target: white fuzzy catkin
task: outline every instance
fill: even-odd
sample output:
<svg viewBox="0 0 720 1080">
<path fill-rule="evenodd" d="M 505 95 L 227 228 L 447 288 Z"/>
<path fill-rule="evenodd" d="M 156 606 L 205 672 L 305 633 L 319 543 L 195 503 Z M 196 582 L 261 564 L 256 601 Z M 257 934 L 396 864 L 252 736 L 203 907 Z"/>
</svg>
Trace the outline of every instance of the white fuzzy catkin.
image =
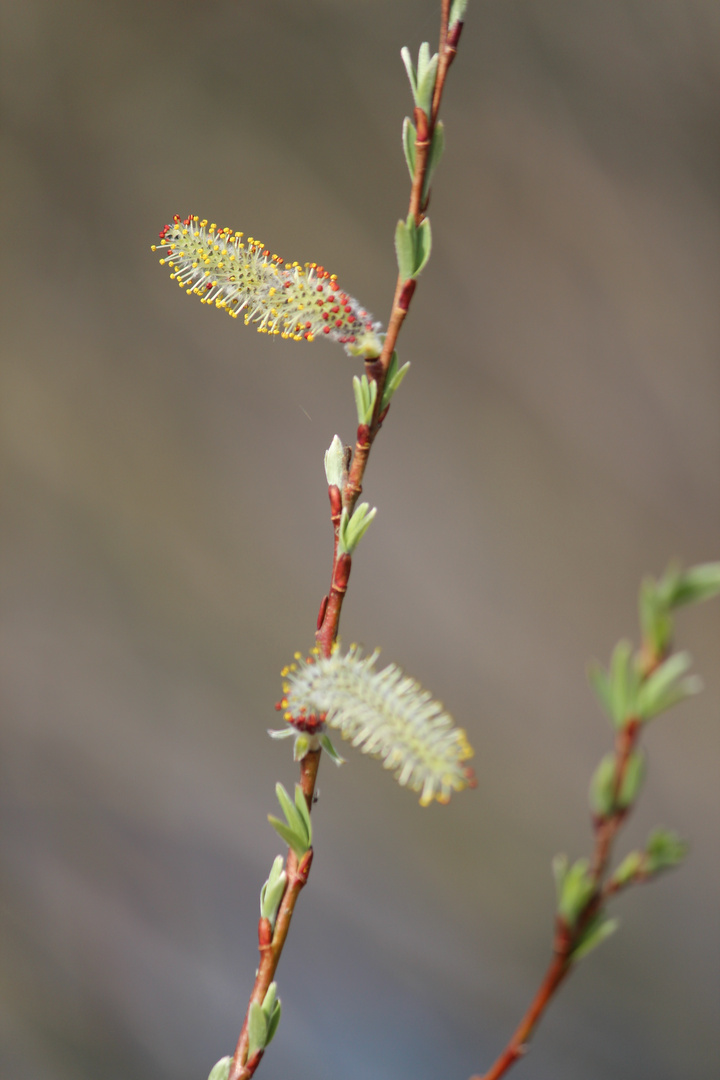
<svg viewBox="0 0 720 1080">
<path fill-rule="evenodd" d="M 337 648 L 328 659 L 315 654 L 305 660 L 298 653 L 295 663 L 284 670 L 284 698 L 280 704 L 288 722 L 306 722 L 310 718 L 322 720 L 363 752 L 381 759 L 385 768 L 392 770 L 399 783 L 421 793 L 420 802 L 426 806 L 435 799 L 445 804 L 452 793 L 474 784 L 473 772 L 465 763 L 473 754 L 464 731 L 454 726 L 452 718 L 430 694 L 393 664 L 379 671 L 374 669 L 378 653 L 363 657 L 359 646 L 353 645 L 344 655 Z"/>
<path fill-rule="evenodd" d="M 245 324 L 256 323 L 259 331 L 298 341 L 326 337 L 343 345 L 349 354 L 370 357 L 377 356 L 381 349 L 380 326 L 360 304 L 341 289 L 334 276 L 317 264 L 288 263 L 265 248 L 262 242 L 227 228 L 220 228 L 193 215 L 183 219 L 176 215 L 160 234 L 161 243 L 151 249 L 164 252 L 159 262 L 172 270 L 171 276 L 188 293 L 200 296 L 203 303 L 210 303 L 236 317 L 243 311 Z"/>
</svg>

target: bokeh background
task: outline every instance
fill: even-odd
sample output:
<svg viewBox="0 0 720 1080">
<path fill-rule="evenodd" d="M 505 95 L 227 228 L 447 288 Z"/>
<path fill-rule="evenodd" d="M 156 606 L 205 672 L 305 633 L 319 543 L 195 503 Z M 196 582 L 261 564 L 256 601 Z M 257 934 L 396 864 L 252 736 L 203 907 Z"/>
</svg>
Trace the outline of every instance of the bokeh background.
<svg viewBox="0 0 720 1080">
<path fill-rule="evenodd" d="M 259 237 L 286 258 L 322 262 L 379 318 L 386 320 L 396 272 L 391 237 L 409 193 L 399 129 L 411 102 L 398 50 L 437 38 L 437 4 L 428 0 L 206 0 L 3 0 L 0 9 L 2 112 L 2 604 L 0 1074 L 9 1080 L 199 1080 L 234 1044 L 255 968 L 258 891 L 280 846 L 266 822 L 276 780 L 295 780 L 287 745 L 268 741 L 284 662 L 311 644 L 317 605 L 327 585 L 331 544 L 322 456 L 334 433 L 353 438 L 352 362 L 338 347 L 275 342 L 184 297 L 148 249 L 172 213 L 196 213 Z M 434 248 L 400 344 L 413 366 L 372 455 L 365 494 L 380 511 L 356 558 L 342 632 L 402 664 L 449 707 L 475 744 L 479 788 L 427 811 L 366 758 L 321 767 L 315 863 L 279 972 L 284 1018 L 262 1074 L 269 1079 L 464 1078 L 491 1062 L 530 998 L 548 959 L 553 898 L 549 859 L 561 849 L 576 857 L 588 851 L 587 780 L 611 735 L 586 686 L 585 663 L 636 630 L 636 585 L 675 556 L 687 563 L 718 558 L 720 473 L 719 247 L 720 6 L 713 0 L 473 0 L 444 107 L 448 147 L 431 202 Z M 616 905 L 623 927 L 566 985 L 518 1073 L 539 1080 L 707 1080 L 720 1067 L 719 604 L 681 614 L 677 633 L 706 681 L 706 693 L 651 726 L 647 790 L 622 846 L 663 822 L 693 839 L 687 867 Z"/>
</svg>

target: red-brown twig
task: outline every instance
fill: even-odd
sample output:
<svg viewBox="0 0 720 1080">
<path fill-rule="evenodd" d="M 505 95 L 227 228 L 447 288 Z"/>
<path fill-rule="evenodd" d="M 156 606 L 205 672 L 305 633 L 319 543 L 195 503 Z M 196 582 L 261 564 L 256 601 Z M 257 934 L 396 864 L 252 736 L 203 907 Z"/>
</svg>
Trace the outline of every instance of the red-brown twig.
<svg viewBox="0 0 720 1080">
<path fill-rule="evenodd" d="M 342 503 L 350 515 L 362 491 L 362 482 L 373 443 L 387 412 L 381 405 L 385 380 L 400 330 L 408 312 L 416 284 L 414 279 L 407 280 L 398 275 L 388 326 L 380 356 L 366 360 L 366 372 L 368 379 L 377 383 L 376 405 L 371 424 L 358 427 L 356 443 L 347 479 L 342 494 Z M 414 117 L 417 131 L 415 164 L 408 213 L 413 215 L 418 226 L 424 219 L 426 207 L 421 202 L 427 169 L 428 157 L 448 70 L 454 58 L 463 23 L 457 23 L 448 34 L 450 0 L 442 0 L 438 67 L 430 118 L 419 109 L 415 108 Z M 318 645 L 327 657 L 338 634 L 340 616 L 350 570 L 349 557 L 338 578 L 338 559 L 334 556 L 331 578 L 331 587 L 327 603 L 322 606 L 316 637 Z M 335 525 L 335 536 L 337 542 L 337 525 Z"/>
<path fill-rule="evenodd" d="M 605 880 L 612 852 L 612 845 L 631 808 L 620 806 L 619 797 L 630 758 L 637 746 L 642 727 L 640 719 L 629 717 L 616 735 L 612 811 L 594 821 L 594 846 L 590 869 L 593 891 L 574 927 L 569 929 L 558 916 L 556 924 L 554 954 L 539 988 L 529 1007 L 505 1048 L 487 1072 L 481 1075 L 471 1077 L 471 1080 L 499 1080 L 527 1051 L 529 1041 L 538 1023 L 559 987 L 574 966 L 573 953 L 592 920 L 596 917 L 609 897 L 631 884 L 638 884 L 647 879 L 641 867 L 633 878 L 619 886 Z M 647 678 L 666 657 L 655 655 L 646 642 L 641 653 L 644 658 L 642 670 L 643 678 Z"/>
<path fill-rule="evenodd" d="M 366 360 L 366 375 L 377 384 L 376 406 L 371 422 L 358 428 L 356 445 L 340 500 L 331 488 L 331 516 L 335 540 L 333 554 L 330 592 L 321 604 L 316 639 L 324 654 L 329 655 L 337 636 L 340 616 L 351 567 L 350 554 L 337 554 L 338 530 L 342 506 L 351 514 L 362 491 L 362 481 L 372 445 L 388 410 L 381 411 L 383 388 L 399 332 L 408 310 L 416 282 L 398 277 L 387 331 L 380 356 Z M 249 1041 L 248 1027 L 249 1009 L 252 1002 L 262 1003 L 275 973 L 286 938 L 297 899 L 307 880 L 312 860 L 312 848 L 299 862 L 291 849 L 286 862 L 287 883 L 273 931 L 268 920 L 261 918 L 258 929 L 260 960 L 246 1015 L 231 1065 L 228 1080 L 250 1080 L 264 1055 L 262 1049 L 247 1060 Z M 415 119 L 417 128 L 416 157 L 409 209 L 419 225 L 426 207 L 421 204 L 429 151 L 447 72 L 454 58 L 462 24 L 457 24 L 450 40 L 448 33 L 450 0 L 442 0 L 438 70 L 430 118 L 416 108 Z M 312 804 L 320 750 L 308 753 L 301 763 L 301 784 L 309 809 Z"/>
</svg>

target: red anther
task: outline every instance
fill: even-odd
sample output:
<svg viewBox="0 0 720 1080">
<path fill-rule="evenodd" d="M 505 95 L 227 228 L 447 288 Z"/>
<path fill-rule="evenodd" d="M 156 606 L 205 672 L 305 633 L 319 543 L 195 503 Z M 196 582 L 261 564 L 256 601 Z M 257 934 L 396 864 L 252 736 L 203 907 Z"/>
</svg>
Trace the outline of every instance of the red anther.
<svg viewBox="0 0 720 1080">
<path fill-rule="evenodd" d="M 346 313 L 350 313 L 351 311 L 352 310 L 350 305 L 346 305 L 344 308 L 344 310 Z"/>
<path fill-rule="evenodd" d="M 283 703 L 281 701 L 275 703 L 274 707 L 276 711 L 281 711 L 284 707 Z"/>
<path fill-rule="evenodd" d="M 335 321 L 335 326 L 338 328 L 342 327 L 343 323 L 343 320 L 339 319 Z"/>
<path fill-rule="evenodd" d="M 324 291 L 322 285 L 318 285 L 316 288 L 316 291 L 321 293 Z"/>
<path fill-rule="evenodd" d="M 332 290 L 334 292 L 338 291 L 339 287 L 336 281 L 331 281 L 329 286 Z"/>
<path fill-rule="evenodd" d="M 320 606 L 317 621 L 317 630 L 319 631 L 323 624 L 327 608 L 329 598 L 326 594 L 322 600 Z"/>
<path fill-rule="evenodd" d="M 329 320 L 330 316 L 328 312 L 326 311 L 321 313 L 324 320 Z"/>
<path fill-rule="evenodd" d="M 291 283 L 290 281 L 286 281 L 284 284 L 285 289 L 286 288 L 290 288 L 291 287 Z"/>
<path fill-rule="evenodd" d="M 306 321 L 305 324 L 305 328 L 309 328 L 308 329 L 311 327 L 311 323 L 310 321 Z"/>
<path fill-rule="evenodd" d="M 323 327 L 323 333 L 328 334 L 330 333 L 330 329 L 328 326 L 324 326 L 326 327 Z"/>
</svg>

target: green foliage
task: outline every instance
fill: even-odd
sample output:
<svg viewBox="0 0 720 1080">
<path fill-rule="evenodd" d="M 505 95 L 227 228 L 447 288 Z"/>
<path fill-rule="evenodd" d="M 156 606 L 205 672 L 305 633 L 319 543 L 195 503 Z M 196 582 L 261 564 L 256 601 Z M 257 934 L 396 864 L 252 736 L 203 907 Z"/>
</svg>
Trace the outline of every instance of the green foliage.
<svg viewBox="0 0 720 1080">
<path fill-rule="evenodd" d="M 358 423 L 367 425 L 371 423 L 377 396 L 377 383 L 373 380 L 368 380 L 367 374 L 353 376 L 353 387 L 358 419 Z"/>
<path fill-rule="evenodd" d="M 557 914 L 569 928 L 573 928 L 585 910 L 595 890 L 595 884 L 589 870 L 589 861 L 584 857 L 569 866 L 566 855 L 557 855 L 553 861 L 553 870 L 555 878 L 557 897 Z"/>
<path fill-rule="evenodd" d="M 284 869 L 284 859 L 282 855 L 278 855 L 274 860 L 269 877 L 261 889 L 260 902 L 261 918 L 267 918 L 274 928 L 276 916 L 287 882 L 287 876 Z"/>
<path fill-rule="evenodd" d="M 468 0 L 453 0 L 450 11 L 448 23 L 448 27 L 452 27 L 458 22 L 463 20 L 467 6 Z"/>
<path fill-rule="evenodd" d="M 269 814 L 268 819 L 278 834 L 292 849 L 299 859 L 310 849 L 312 842 L 312 827 L 310 815 L 305 798 L 299 784 L 295 784 L 295 802 L 293 803 L 284 787 L 281 783 L 276 783 L 276 795 L 286 819 L 285 823 Z"/>
<path fill-rule="evenodd" d="M 688 697 L 699 692 L 702 688 L 702 681 L 696 676 L 684 677 L 693 662 L 687 651 L 673 654 L 650 674 L 638 691 L 636 705 L 638 715 L 644 719 L 650 719 Z"/>
<path fill-rule="evenodd" d="M 364 502 L 357 505 L 354 510 L 352 516 L 349 515 L 347 509 L 343 507 L 338 533 L 338 554 L 351 554 L 369 527 L 377 512 L 376 507 L 371 510 L 368 503 Z M 375 383 L 371 384 L 376 387 Z"/>
<path fill-rule="evenodd" d="M 416 107 L 421 109 L 428 117 L 430 113 L 438 66 L 438 53 L 430 55 L 430 48 L 428 42 L 423 42 L 419 49 L 417 69 L 414 67 L 409 49 L 405 46 L 401 51 L 401 56 L 406 69 Z"/>
<path fill-rule="evenodd" d="M 645 866 L 647 874 L 653 874 L 677 866 L 685 859 L 689 848 L 687 843 L 681 839 L 677 833 L 672 830 L 657 828 L 650 835 L 646 844 L 645 855 L 646 861 Z"/>
<path fill-rule="evenodd" d="M 398 367 L 398 361 L 397 352 L 393 351 L 386 376 L 381 403 L 380 412 L 382 413 L 389 405 L 396 391 L 401 384 L 410 367 L 410 362 L 408 361 L 400 367 Z"/>
<path fill-rule="evenodd" d="M 572 952 L 572 961 L 578 961 L 586 956 L 615 932 L 620 924 L 616 918 L 607 918 L 600 912 L 595 918 L 591 919 L 588 925 L 579 936 Z"/>
<path fill-rule="evenodd" d="M 232 1060 L 230 1056 L 225 1056 L 216 1063 L 211 1070 L 208 1077 L 208 1080 L 228 1080 L 231 1063 Z"/>
<path fill-rule="evenodd" d="M 264 1050 L 272 1040 L 279 1024 L 281 1013 L 281 1001 L 277 997 L 277 983 L 272 981 L 261 1005 L 254 1001 L 250 1004 L 248 1014 L 248 1034 L 249 1038 L 248 1051 L 248 1060 L 252 1059 L 259 1050 Z"/>
<path fill-rule="evenodd" d="M 416 278 L 426 265 L 429 259 L 431 250 L 431 232 L 429 219 L 424 218 L 418 227 L 415 222 L 414 216 L 410 213 L 406 221 L 398 220 L 395 236 L 395 243 L 398 267 L 401 279 L 405 281 Z"/>
</svg>

